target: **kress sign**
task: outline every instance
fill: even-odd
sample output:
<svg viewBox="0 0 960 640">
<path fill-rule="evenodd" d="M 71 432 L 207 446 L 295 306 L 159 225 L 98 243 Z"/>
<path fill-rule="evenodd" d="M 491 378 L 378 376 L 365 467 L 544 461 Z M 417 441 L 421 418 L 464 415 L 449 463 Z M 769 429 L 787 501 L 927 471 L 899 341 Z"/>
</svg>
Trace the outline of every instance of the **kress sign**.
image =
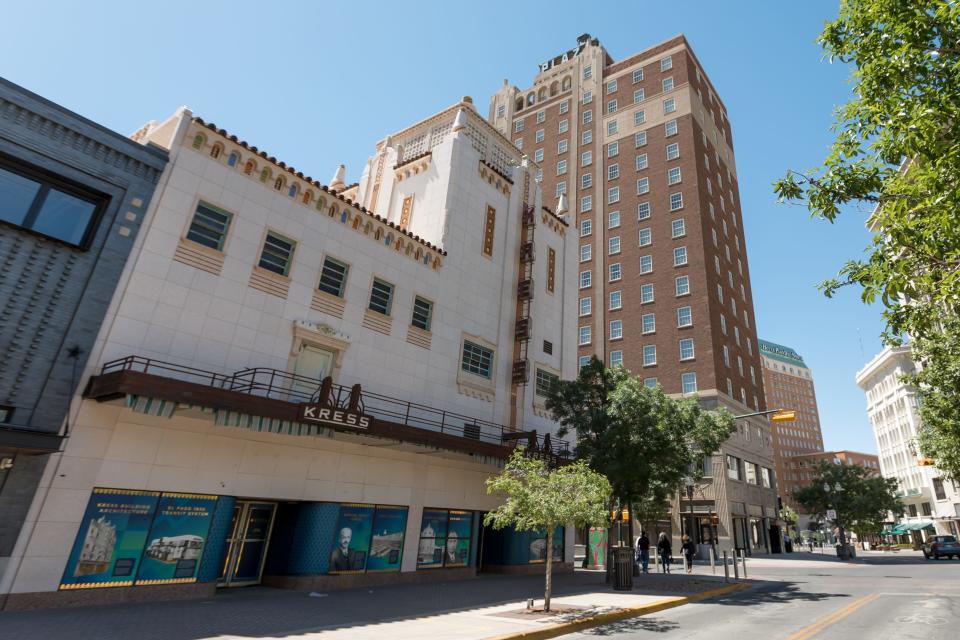
<svg viewBox="0 0 960 640">
<path fill-rule="evenodd" d="M 362 413 L 318 404 L 301 404 L 300 411 L 300 419 L 305 422 L 310 422 L 335 426 L 343 426 L 358 429 L 368 429 L 372 422 L 372 417 Z"/>
</svg>

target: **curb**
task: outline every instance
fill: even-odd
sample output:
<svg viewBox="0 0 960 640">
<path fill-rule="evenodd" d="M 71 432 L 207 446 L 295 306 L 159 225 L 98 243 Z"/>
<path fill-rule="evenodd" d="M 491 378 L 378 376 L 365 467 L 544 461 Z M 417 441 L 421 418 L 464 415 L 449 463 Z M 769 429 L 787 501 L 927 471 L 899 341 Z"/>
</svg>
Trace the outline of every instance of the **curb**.
<svg viewBox="0 0 960 640">
<path fill-rule="evenodd" d="M 487 637 L 483 640 L 543 640 L 584 630 L 606 624 L 653 613 L 691 603 L 725 595 L 754 586 L 746 583 L 739 583 L 710 590 L 689 596 L 667 598 L 643 605 L 615 610 L 598 614 L 588 617 L 550 625 L 543 628 L 507 634 Z"/>
</svg>

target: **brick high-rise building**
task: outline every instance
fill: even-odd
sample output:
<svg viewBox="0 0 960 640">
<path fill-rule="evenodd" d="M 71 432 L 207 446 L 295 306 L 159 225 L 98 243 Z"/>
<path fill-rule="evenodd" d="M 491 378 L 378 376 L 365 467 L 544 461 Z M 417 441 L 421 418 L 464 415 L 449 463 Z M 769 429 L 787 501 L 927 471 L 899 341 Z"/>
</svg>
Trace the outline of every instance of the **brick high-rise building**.
<svg viewBox="0 0 960 640">
<path fill-rule="evenodd" d="M 680 35 L 616 62 L 598 41 L 587 34 L 579 37 L 575 48 L 540 64 L 532 86 L 524 91 L 505 83 L 491 99 L 489 121 L 539 165 L 545 202 L 551 197 L 575 216 L 580 237 L 579 310 L 579 356 L 581 365 L 594 354 L 610 365 L 621 364 L 671 395 L 697 393 L 704 406 L 724 405 L 738 415 L 766 409 L 731 132 L 726 109 L 686 39 Z M 683 524 L 674 515 L 673 534 L 689 530 L 698 541 L 729 537 L 740 548 L 763 548 L 777 508 L 770 470 L 773 464 L 768 420 L 738 420 L 739 429 L 707 467 L 707 482 L 696 486 L 693 500 L 682 499 Z M 707 528 L 711 514 L 720 517 L 719 530 Z"/>
<path fill-rule="evenodd" d="M 801 513 L 804 512 L 793 499 L 793 491 L 808 484 L 808 480 L 788 463 L 792 457 L 824 451 L 823 440 L 818 411 L 812 373 L 798 353 L 792 348 L 760 339 L 759 346 L 762 363 L 763 381 L 767 406 L 796 411 L 796 421 L 774 424 L 772 428 L 774 457 L 780 495 L 784 503 Z M 808 520 L 802 518 L 800 524 L 802 529 Z"/>
</svg>

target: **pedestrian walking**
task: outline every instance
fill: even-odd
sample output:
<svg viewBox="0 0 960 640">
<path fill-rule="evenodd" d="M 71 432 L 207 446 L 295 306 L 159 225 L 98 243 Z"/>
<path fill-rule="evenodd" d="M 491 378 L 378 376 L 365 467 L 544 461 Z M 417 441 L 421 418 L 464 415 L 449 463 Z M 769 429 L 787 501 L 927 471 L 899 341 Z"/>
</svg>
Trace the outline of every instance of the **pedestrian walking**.
<svg viewBox="0 0 960 640">
<path fill-rule="evenodd" d="M 670 541 L 665 533 L 660 533 L 657 545 L 657 551 L 660 557 L 663 572 L 670 573 L 670 564 L 672 560 L 672 549 Z"/>
<path fill-rule="evenodd" d="M 692 572 L 692 570 L 694 559 L 694 555 L 696 551 L 696 547 L 688 535 L 684 535 L 682 538 L 682 544 L 681 549 L 684 559 L 685 569 L 688 574 Z"/>
<path fill-rule="evenodd" d="M 637 560 L 641 565 L 642 573 L 648 574 L 650 541 L 645 532 L 641 532 L 640 536 L 637 542 Z"/>
</svg>

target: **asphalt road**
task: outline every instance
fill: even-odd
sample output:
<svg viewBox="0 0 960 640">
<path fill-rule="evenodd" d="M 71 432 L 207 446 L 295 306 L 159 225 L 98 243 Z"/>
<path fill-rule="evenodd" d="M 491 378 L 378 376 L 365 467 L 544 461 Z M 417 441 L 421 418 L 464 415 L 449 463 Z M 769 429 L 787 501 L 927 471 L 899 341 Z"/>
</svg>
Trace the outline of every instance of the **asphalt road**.
<svg viewBox="0 0 960 640">
<path fill-rule="evenodd" d="M 861 640 L 957 640 L 960 636 L 960 560 L 925 561 L 919 553 L 902 552 L 898 554 L 862 554 L 855 562 L 843 563 L 828 557 L 803 553 L 748 561 L 749 577 L 764 580 L 762 585 L 724 598 L 696 603 L 566 636 L 570 639 L 594 640 L 599 637 L 615 639 L 644 638 L 723 640 Z"/>
</svg>

